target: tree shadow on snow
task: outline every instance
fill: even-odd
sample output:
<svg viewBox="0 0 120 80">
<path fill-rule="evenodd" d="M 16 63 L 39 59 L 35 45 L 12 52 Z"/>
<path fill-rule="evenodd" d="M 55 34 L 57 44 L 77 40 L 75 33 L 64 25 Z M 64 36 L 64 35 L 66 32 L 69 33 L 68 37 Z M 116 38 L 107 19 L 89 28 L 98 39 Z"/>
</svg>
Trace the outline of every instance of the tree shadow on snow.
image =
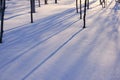
<svg viewBox="0 0 120 80">
<path fill-rule="evenodd" d="M 6 33 L 5 32 L 4 39 L 5 42 L 4 43 L 0 45 L 0 60 L 1 58 L 0 62 L 1 64 L 0 68 L 2 68 L 7 65 L 11 63 L 22 56 L 22 55 L 26 54 L 32 49 L 44 42 L 48 40 L 54 36 L 62 32 L 70 27 L 72 27 L 70 26 L 80 20 L 72 20 L 74 21 L 70 20 L 70 19 L 74 18 L 76 15 L 74 11 L 76 10 L 72 9 L 69 9 L 65 11 L 45 18 L 37 21 L 37 22 L 25 27 L 20 28 L 12 30 Z M 8 58 L 4 56 L 8 56 L 9 54 L 10 59 L 6 59 Z M 17 54 L 12 54 L 15 53 Z"/>
</svg>

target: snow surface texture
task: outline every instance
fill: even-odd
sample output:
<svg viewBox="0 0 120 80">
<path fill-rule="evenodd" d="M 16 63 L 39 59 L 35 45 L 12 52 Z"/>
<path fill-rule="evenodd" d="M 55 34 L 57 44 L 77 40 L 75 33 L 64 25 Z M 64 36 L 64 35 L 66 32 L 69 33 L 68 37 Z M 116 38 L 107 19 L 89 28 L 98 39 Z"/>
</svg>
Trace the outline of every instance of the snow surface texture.
<svg viewBox="0 0 120 80">
<path fill-rule="evenodd" d="M 44 1 L 41 1 L 41 7 L 38 7 L 38 4 L 36 0 L 37 6 L 36 12 L 34 15 L 34 23 L 32 24 L 30 23 L 29 4 L 29 0 L 11 0 L 7 2 L 7 7 L 5 17 L 5 24 L 4 31 L 3 44 L 0 44 L 0 80 L 120 80 L 120 5 L 113 0 L 108 0 L 106 9 L 99 5 L 99 0 L 90 0 L 90 8 L 87 12 L 87 28 L 82 29 L 83 21 L 79 19 L 79 14 L 76 13 L 75 8 L 75 0 L 58 0 L 58 4 L 54 4 L 54 0 L 50 0 L 48 5 L 44 5 Z"/>
</svg>

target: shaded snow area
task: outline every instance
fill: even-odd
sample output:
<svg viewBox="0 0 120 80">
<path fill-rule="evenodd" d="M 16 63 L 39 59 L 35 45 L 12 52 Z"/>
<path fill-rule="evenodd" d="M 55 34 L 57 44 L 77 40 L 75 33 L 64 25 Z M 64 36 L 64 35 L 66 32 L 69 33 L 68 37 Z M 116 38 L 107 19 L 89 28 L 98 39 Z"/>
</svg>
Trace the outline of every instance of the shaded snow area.
<svg viewBox="0 0 120 80">
<path fill-rule="evenodd" d="M 44 5 L 44 1 L 41 1 L 41 7 L 38 7 L 38 2 L 36 1 L 36 13 L 34 13 L 34 23 L 30 24 L 30 17 L 29 0 L 11 0 L 7 2 L 7 8 L 5 14 L 5 18 L 4 33 L 3 42 L 0 46 L 0 80 L 120 80 L 120 4 L 115 2 L 115 0 L 107 0 L 107 7 L 103 8 L 99 4 L 99 0 L 90 0 L 90 8 L 87 12 L 87 28 L 82 29 L 83 25 L 83 20 L 79 20 L 79 14 L 76 13 L 75 4 L 75 0 L 58 0 L 58 4 L 54 4 L 54 0 L 48 0 L 48 5 Z"/>
</svg>

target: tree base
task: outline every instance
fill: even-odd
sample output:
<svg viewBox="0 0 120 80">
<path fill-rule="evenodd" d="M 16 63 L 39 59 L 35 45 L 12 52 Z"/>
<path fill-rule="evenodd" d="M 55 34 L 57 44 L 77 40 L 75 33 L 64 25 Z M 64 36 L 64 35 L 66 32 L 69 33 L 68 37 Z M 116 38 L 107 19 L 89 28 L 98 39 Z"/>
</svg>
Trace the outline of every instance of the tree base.
<svg viewBox="0 0 120 80">
<path fill-rule="evenodd" d="M 0 41 L 0 45 L 2 42 L 3 41 Z"/>
<path fill-rule="evenodd" d="M 84 29 L 87 27 L 83 26 L 83 30 Z"/>
</svg>

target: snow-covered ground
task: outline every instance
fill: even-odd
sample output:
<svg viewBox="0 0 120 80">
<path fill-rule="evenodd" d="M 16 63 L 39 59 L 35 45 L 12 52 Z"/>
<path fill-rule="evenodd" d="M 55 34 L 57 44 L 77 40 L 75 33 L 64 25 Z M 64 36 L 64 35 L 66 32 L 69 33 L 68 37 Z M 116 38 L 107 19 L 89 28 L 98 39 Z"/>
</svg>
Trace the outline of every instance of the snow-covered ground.
<svg viewBox="0 0 120 80">
<path fill-rule="evenodd" d="M 82 29 L 83 21 L 79 19 L 79 14 L 76 13 L 75 6 L 75 0 L 58 0 L 58 4 L 54 4 L 54 0 L 50 0 L 48 5 L 44 5 L 43 0 L 41 3 L 41 7 L 38 7 L 38 2 L 36 5 L 37 9 L 34 15 L 34 23 L 32 24 L 30 23 L 29 4 L 29 0 L 11 0 L 7 2 L 7 7 L 5 17 L 4 35 L 2 44 L 0 44 L 0 80 L 120 80 L 120 4 L 116 4 L 114 0 L 108 0 L 107 7 L 103 9 L 99 4 L 98 0 L 90 0 L 90 8 L 87 12 L 87 28 Z"/>
</svg>

